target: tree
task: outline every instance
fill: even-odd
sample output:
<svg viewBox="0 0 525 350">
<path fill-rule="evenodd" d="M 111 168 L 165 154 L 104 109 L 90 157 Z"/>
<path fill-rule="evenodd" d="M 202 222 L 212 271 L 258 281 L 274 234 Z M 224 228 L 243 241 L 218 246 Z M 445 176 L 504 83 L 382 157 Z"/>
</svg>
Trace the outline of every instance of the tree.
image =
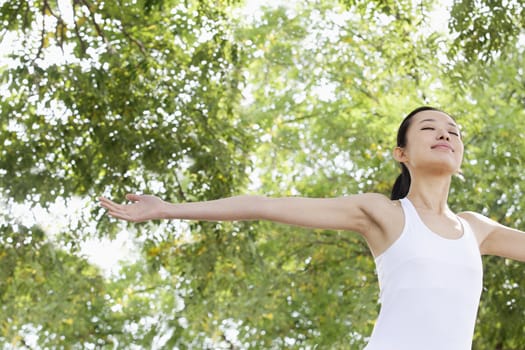
<svg viewBox="0 0 525 350">
<path fill-rule="evenodd" d="M 522 220 L 511 215 L 522 207 L 522 193 L 521 176 L 514 166 L 522 163 L 521 133 L 523 77 L 521 60 L 523 48 L 518 48 L 508 59 L 489 65 L 481 60 L 463 65 L 461 85 L 453 76 L 448 78 L 450 63 L 439 58 L 444 39 L 417 29 L 424 28 L 425 21 L 393 18 L 394 24 L 389 25 L 373 11 L 346 21 L 334 20 L 333 7 L 320 11 L 319 7 L 311 12 L 306 11 L 290 16 L 290 10 L 281 9 L 269 14 L 260 21 L 266 31 L 248 31 L 244 36 L 254 43 L 257 60 L 253 60 L 254 104 L 247 114 L 254 115 L 260 124 L 260 143 L 259 164 L 263 193 L 317 196 L 334 196 L 367 191 L 388 193 L 396 172 L 390 153 L 395 130 L 403 115 L 417 105 L 427 103 L 437 105 L 454 114 L 463 125 L 467 147 L 464 180 L 456 179 L 452 189 L 453 207 L 459 210 L 474 209 L 514 227 L 522 227 Z M 341 250 L 335 249 L 345 241 L 339 237 L 321 242 L 299 230 L 276 227 L 275 232 L 265 243 L 276 247 L 269 256 L 278 256 L 279 247 L 287 247 L 285 258 L 294 262 L 296 276 L 304 274 L 316 266 L 315 254 L 303 248 L 317 244 L 316 252 L 327 251 L 323 246 L 332 243 L 334 247 L 321 262 L 324 269 L 321 274 L 332 288 L 346 291 L 338 301 L 316 312 L 314 317 L 318 317 L 328 310 L 338 310 L 340 315 L 349 315 L 346 324 L 353 324 L 351 329 L 362 336 L 369 334 L 370 320 L 374 320 L 374 281 L 372 261 L 357 250 L 347 261 L 354 273 L 346 272 L 337 259 L 360 244 L 355 241 Z M 475 342 L 475 348 L 520 348 L 520 335 L 523 330 L 523 308 L 520 303 L 520 264 L 496 258 L 486 258 L 485 290 Z M 330 331 L 337 328 L 339 316 L 325 327 L 317 325 L 314 344 L 322 344 L 325 338 L 331 346 L 351 344 L 356 335 L 343 332 L 334 338 Z M 303 304 L 310 305 L 321 299 L 326 286 L 316 289 L 315 279 L 309 278 L 310 294 L 303 297 Z M 358 281 L 361 274 L 367 281 L 352 290 L 350 281 Z M 320 82 L 324 83 L 325 91 L 318 90 Z M 365 311 L 351 309 L 360 304 Z M 476 191 L 483 191 L 483 200 L 478 196 Z M 364 316 L 364 320 L 354 319 L 355 315 Z M 368 260 L 366 264 L 359 264 L 360 259 Z M 307 26 L 309 30 L 305 34 L 301 29 Z M 488 331 L 496 323 L 497 330 Z M 363 303 L 364 295 L 371 299 Z M 424 13 L 415 18 L 425 18 Z M 326 38 L 321 33 L 331 33 Z"/>
<path fill-rule="evenodd" d="M 0 14 L 6 29 L 19 35 L 22 49 L 11 53 L 11 65 L 1 72 L 6 94 L 1 103 L 0 131 L 2 142 L 0 162 L 0 187 L 8 209 L 15 201 L 48 206 L 58 198 L 91 197 L 104 193 L 118 198 L 128 191 L 160 192 L 172 200 L 191 200 L 227 196 L 243 186 L 252 142 L 245 122 L 233 118 L 240 97 L 239 86 L 242 58 L 237 46 L 231 39 L 224 10 L 225 4 L 205 1 L 183 2 L 170 1 L 118 2 L 74 1 L 69 10 L 60 7 L 65 2 L 37 1 L 3 2 Z M 72 248 L 74 254 L 84 238 L 90 234 L 89 227 L 100 211 L 92 200 L 88 208 L 91 212 L 84 221 L 76 222 L 58 238 L 59 245 Z M 101 218 L 96 234 L 112 236 L 119 227 Z M 156 237 L 151 233 L 148 242 L 169 240 L 174 234 Z M 57 50 L 65 56 L 57 62 L 49 58 Z M 16 218 L 10 215 L 5 219 L 17 228 Z M 113 339 L 123 337 L 114 328 Z M 213 236 L 221 231 L 213 230 L 206 235 Z M 15 228 L 13 234 L 21 234 Z"/>
<path fill-rule="evenodd" d="M 6 28 L 29 32 L 35 22 L 42 22 L 43 29 L 36 44 L 32 35 L 22 36 L 23 52 L 12 54 L 13 68 L 3 71 L 3 82 L 7 85 L 8 95 L 2 102 L 2 136 L 5 146 L 0 166 L 3 170 L 2 186 L 6 196 L 16 200 L 49 203 L 57 197 L 83 196 L 111 190 L 116 182 L 115 195 L 134 189 L 144 190 L 159 182 L 170 186 L 161 190 L 179 199 L 214 197 L 231 193 L 231 188 L 241 184 L 250 142 L 241 120 L 233 122 L 232 116 L 239 97 L 238 87 L 240 58 L 236 45 L 229 39 L 221 21 L 225 21 L 219 7 L 203 2 L 184 4 L 146 1 L 141 4 L 75 1 L 71 11 L 74 17 L 68 22 L 56 3 L 44 1 L 33 4 L 22 1 L 3 3 L 1 19 L 9 24 Z M 67 57 L 63 62 L 49 62 L 47 55 L 59 46 Z M 193 178 L 191 189 L 184 181 L 189 175 L 175 172 L 177 168 L 189 169 Z M 162 16 L 164 7 L 170 7 L 171 17 Z M 207 152 L 209 148 L 218 151 L 212 159 Z M 223 181 L 209 181 L 222 176 Z M 37 44 L 38 50 L 28 50 Z"/>
<path fill-rule="evenodd" d="M 0 227 L 1 236 L 0 261 L 2 268 L 0 272 L 0 298 L 1 302 L 0 325 L 0 343 L 20 347 L 32 348 L 37 344 L 42 347 L 63 347 L 95 345 L 102 346 L 112 342 L 110 336 L 121 328 L 123 322 L 111 316 L 104 279 L 96 268 L 85 261 L 57 248 L 50 242 L 45 239 L 45 232 L 38 228 L 14 227 L 3 223 Z"/>
<path fill-rule="evenodd" d="M 124 265 L 119 275 L 106 277 L 78 255 L 78 247 L 89 234 L 111 237 L 123 227 L 105 219 L 91 200 L 84 216 L 55 238 L 40 229 L 21 225 L 11 208 L 14 201 L 48 207 L 58 198 L 92 198 L 103 193 L 118 199 L 127 191 L 154 192 L 172 201 L 212 199 L 250 190 L 268 195 L 339 196 L 369 191 L 388 193 L 398 169 L 389 152 L 401 117 L 418 104 L 432 104 L 451 112 L 464 127 L 466 149 L 463 180 L 455 178 L 451 195 L 453 209 L 478 211 L 523 230 L 523 221 L 515 218 L 523 207 L 521 173 L 515 164 L 523 164 L 523 47 L 514 44 L 521 27 L 519 8 L 512 7 L 494 14 L 510 19 L 501 40 L 471 41 L 464 34 L 487 29 L 476 17 L 485 6 L 502 7 L 496 2 L 475 2 L 478 7 L 464 14 L 467 2 L 453 2 L 450 26 L 460 34 L 452 38 L 426 28 L 435 1 L 386 1 L 318 1 L 263 9 L 262 17 L 238 17 L 237 3 L 204 1 L 74 2 L 69 11 L 54 1 L 4 2 L 0 15 L 7 31 L 18 34 L 25 48 L 11 54 L 11 63 L 0 73 L 7 93 L 0 103 L 0 186 L 6 214 L 1 243 L 0 296 L 3 302 L 1 342 L 31 347 L 31 334 L 39 331 L 38 347 L 114 346 L 148 348 L 265 348 L 362 347 L 377 315 L 377 286 L 373 262 L 364 241 L 352 233 L 301 229 L 266 223 L 153 223 L 135 226 L 142 253 L 138 261 Z M 521 264 L 489 257 L 485 261 L 485 286 L 475 340 L 475 349 L 521 349 L 524 317 Z M 62 61 L 48 60 L 54 49 L 65 52 Z M 472 27 L 456 22 L 461 18 L 471 18 Z"/>
</svg>

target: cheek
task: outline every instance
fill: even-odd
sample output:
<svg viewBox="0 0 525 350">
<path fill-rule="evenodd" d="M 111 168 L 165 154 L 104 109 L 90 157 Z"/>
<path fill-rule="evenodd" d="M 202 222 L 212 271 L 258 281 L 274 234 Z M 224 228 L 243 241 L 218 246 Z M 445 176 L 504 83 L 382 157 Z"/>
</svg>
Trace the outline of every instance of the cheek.
<svg viewBox="0 0 525 350">
<path fill-rule="evenodd" d="M 462 162 L 463 160 L 464 153 L 464 149 L 462 145 L 458 150 L 457 155 L 459 161 Z"/>
</svg>

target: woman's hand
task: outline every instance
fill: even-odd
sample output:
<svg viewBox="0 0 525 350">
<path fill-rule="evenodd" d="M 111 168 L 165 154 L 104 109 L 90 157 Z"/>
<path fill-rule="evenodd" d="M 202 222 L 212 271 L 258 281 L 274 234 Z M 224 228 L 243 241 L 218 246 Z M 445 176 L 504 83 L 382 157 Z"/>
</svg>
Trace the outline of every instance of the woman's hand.
<svg viewBox="0 0 525 350">
<path fill-rule="evenodd" d="M 154 195 L 145 195 L 127 194 L 126 199 L 132 202 L 131 204 L 118 204 L 104 197 L 99 197 L 100 205 L 108 210 L 109 215 L 115 218 L 133 222 L 143 222 L 145 221 L 164 218 L 163 211 L 167 203 Z"/>
</svg>

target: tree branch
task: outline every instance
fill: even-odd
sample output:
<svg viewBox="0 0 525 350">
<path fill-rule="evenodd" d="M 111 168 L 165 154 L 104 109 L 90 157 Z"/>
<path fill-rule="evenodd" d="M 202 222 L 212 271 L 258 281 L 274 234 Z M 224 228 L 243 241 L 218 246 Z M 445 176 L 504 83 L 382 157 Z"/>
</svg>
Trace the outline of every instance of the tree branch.
<svg viewBox="0 0 525 350">
<path fill-rule="evenodd" d="M 110 52 L 114 53 L 115 51 L 109 42 L 106 36 L 105 35 L 103 30 L 97 21 L 96 22 L 95 13 L 91 10 L 91 6 L 90 3 L 86 0 L 77 0 L 78 2 L 83 4 L 87 8 L 90 15 L 91 22 L 93 25 L 99 37 L 102 38 L 103 42 L 107 45 Z"/>
<path fill-rule="evenodd" d="M 86 45 L 81 36 L 80 33 L 77 21 L 76 20 L 76 7 L 77 1 L 74 1 L 72 7 L 74 22 L 74 28 L 75 34 L 77 38 L 81 48 L 81 53 L 84 54 L 85 54 L 87 49 Z"/>
<path fill-rule="evenodd" d="M 45 14 L 46 8 L 50 7 L 49 6 L 47 2 L 47 0 L 44 0 L 42 7 L 42 25 L 41 36 L 40 45 L 38 49 L 37 53 L 32 62 L 33 63 L 41 56 L 45 43 L 45 19 L 46 15 Z"/>
<path fill-rule="evenodd" d="M 135 44 L 139 49 L 144 56 L 147 56 L 147 52 L 145 47 L 142 42 L 137 39 L 133 38 L 127 31 L 122 21 L 121 22 L 121 28 L 122 32 L 128 40 Z"/>
</svg>

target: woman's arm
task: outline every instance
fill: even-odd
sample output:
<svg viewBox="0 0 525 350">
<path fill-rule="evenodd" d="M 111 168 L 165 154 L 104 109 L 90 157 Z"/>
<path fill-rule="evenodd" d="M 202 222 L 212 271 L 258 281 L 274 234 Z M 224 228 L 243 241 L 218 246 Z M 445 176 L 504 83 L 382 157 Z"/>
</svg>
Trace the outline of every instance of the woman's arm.
<svg viewBox="0 0 525 350">
<path fill-rule="evenodd" d="M 482 244 L 481 250 L 491 255 L 495 255 L 520 261 L 525 262 L 525 232 L 507 227 L 499 224 L 494 227 Z"/>
<path fill-rule="evenodd" d="M 100 198 L 100 205 L 108 210 L 108 214 L 116 218 L 134 222 L 140 222 L 155 219 L 180 219 L 214 221 L 267 220 L 286 224 L 323 229 L 336 229 L 349 230 L 365 234 L 373 221 L 371 213 L 377 206 L 378 201 L 384 202 L 388 198 L 377 194 L 362 194 L 337 198 L 307 198 L 297 197 L 273 198 L 245 195 L 209 201 L 174 204 L 166 202 L 155 196 L 130 194 L 125 197 L 133 203 L 129 204 L 118 204 L 104 197 Z"/>
<path fill-rule="evenodd" d="M 525 262 L 525 232 L 507 227 L 480 214 L 472 212 L 467 212 L 463 215 L 471 220 L 468 220 L 473 223 L 474 230 L 478 232 L 480 239 L 480 252 L 484 255 L 494 255 Z"/>
</svg>

